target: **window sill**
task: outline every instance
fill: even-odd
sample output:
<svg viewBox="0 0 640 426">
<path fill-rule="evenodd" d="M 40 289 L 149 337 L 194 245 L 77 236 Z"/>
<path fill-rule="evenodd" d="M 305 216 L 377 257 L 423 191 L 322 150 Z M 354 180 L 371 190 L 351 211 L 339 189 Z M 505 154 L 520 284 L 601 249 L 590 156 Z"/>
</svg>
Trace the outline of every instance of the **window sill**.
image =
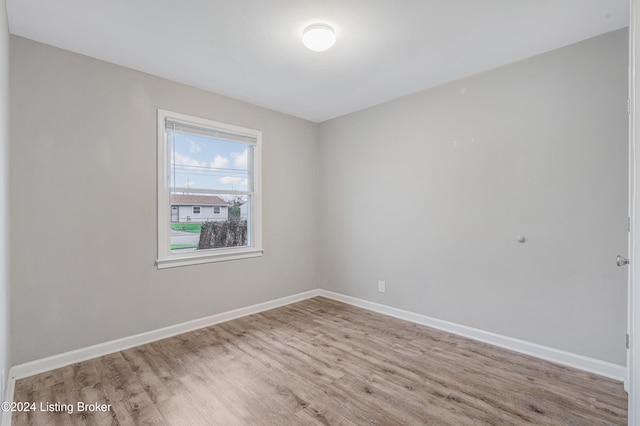
<svg viewBox="0 0 640 426">
<path fill-rule="evenodd" d="M 245 259 L 259 257 L 263 256 L 263 249 L 248 248 L 246 249 L 242 249 L 223 252 L 211 252 L 200 254 L 177 255 L 170 257 L 160 258 L 156 260 L 157 269 L 164 269 L 168 268 L 193 265 L 233 260 Z"/>
</svg>

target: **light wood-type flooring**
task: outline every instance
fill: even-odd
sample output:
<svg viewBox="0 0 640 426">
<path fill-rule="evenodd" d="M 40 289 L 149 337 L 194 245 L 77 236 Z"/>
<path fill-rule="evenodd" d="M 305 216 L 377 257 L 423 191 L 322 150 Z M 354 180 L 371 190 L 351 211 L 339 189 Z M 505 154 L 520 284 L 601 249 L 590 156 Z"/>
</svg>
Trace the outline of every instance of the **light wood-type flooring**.
<svg viewBox="0 0 640 426">
<path fill-rule="evenodd" d="M 622 383 L 340 303 L 319 297 L 79 363 L 16 382 L 15 402 L 36 402 L 36 412 L 14 413 L 12 424 L 17 425 L 320 425 L 446 425 L 491 424 L 580 425 L 627 424 L 627 399 Z M 77 412 L 77 402 L 111 404 L 107 412 Z M 74 412 L 43 412 L 39 409 L 55 402 L 72 405 Z"/>
</svg>

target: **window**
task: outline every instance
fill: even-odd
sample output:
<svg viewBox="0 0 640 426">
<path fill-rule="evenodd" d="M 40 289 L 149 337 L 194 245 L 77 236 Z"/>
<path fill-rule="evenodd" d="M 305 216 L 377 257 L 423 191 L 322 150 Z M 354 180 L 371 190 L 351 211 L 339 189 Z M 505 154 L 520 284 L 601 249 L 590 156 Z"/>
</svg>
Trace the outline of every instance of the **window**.
<svg viewBox="0 0 640 426">
<path fill-rule="evenodd" d="M 261 152 L 261 132 L 236 126 L 158 109 L 158 268 L 162 268 L 261 256 L 261 194 L 260 190 Z M 222 208 L 228 213 L 230 208 L 242 205 L 248 214 L 221 214 Z"/>
</svg>

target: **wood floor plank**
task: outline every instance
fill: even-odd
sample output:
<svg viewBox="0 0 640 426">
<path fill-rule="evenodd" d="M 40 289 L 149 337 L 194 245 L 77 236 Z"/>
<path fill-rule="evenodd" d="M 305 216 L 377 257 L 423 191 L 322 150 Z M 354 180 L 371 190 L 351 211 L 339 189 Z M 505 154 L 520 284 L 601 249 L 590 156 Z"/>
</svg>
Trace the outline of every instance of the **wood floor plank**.
<svg viewBox="0 0 640 426">
<path fill-rule="evenodd" d="M 13 413 L 12 425 L 399 425 L 413 424 L 462 425 L 624 425 L 627 421 L 627 397 L 620 382 L 548 362 L 447 333 L 318 297 L 280 308 L 245 317 L 19 380 L 15 387 L 15 402 L 76 404 L 80 402 L 109 406 L 107 411 L 68 412 L 37 411 Z"/>
</svg>

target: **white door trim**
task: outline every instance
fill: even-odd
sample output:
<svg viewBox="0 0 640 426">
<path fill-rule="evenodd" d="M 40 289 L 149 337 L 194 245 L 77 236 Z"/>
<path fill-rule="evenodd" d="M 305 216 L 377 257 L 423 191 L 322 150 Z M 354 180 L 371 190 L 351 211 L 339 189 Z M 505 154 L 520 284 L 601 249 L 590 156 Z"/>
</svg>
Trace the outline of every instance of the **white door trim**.
<svg viewBox="0 0 640 426">
<path fill-rule="evenodd" d="M 629 129 L 630 141 L 629 145 L 630 167 L 630 189 L 630 210 L 631 226 L 629 240 L 630 259 L 629 272 L 628 299 L 629 308 L 628 315 L 628 331 L 630 335 L 630 341 L 627 364 L 628 413 L 629 425 L 640 425 L 640 366 L 637 361 L 640 356 L 640 345 L 636 337 L 640 335 L 640 314 L 638 310 L 640 306 L 640 268 L 635 267 L 640 264 L 640 250 L 638 249 L 640 240 L 640 233 L 636 232 L 636 224 L 640 224 L 640 210 L 638 188 L 640 188 L 640 178 L 635 167 L 640 163 L 640 134 L 637 130 L 637 123 L 640 123 L 640 108 L 636 108 L 636 101 L 640 100 L 640 90 L 636 75 L 636 62 L 640 52 L 640 36 L 637 31 L 637 23 L 640 19 L 640 9 L 636 0 L 630 0 L 629 53 L 629 98 L 630 102 Z"/>
</svg>

